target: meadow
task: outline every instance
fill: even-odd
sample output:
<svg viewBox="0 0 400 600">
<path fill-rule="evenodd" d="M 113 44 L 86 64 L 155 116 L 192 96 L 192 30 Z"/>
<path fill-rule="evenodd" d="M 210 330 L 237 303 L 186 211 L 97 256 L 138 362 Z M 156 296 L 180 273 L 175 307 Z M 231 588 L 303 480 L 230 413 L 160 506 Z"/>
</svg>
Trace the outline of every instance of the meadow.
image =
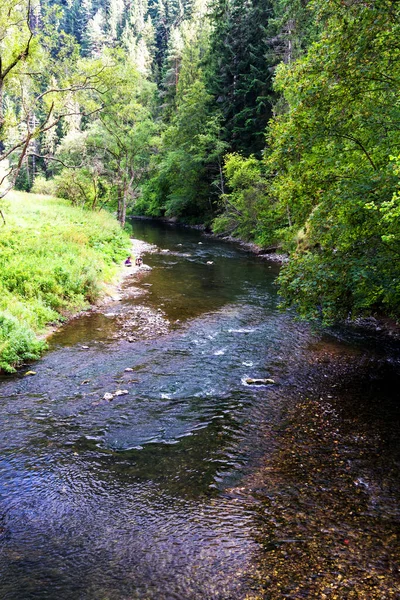
<svg viewBox="0 0 400 600">
<path fill-rule="evenodd" d="M 129 237 L 113 216 L 105 211 L 95 212 L 71 206 L 68 201 L 48 196 L 18 192 L 12 192 L 7 198 L 3 208 L 6 224 L 0 226 L 0 371 L 13 372 L 22 362 L 39 358 L 46 347 L 43 335 L 48 327 L 62 321 L 99 300 L 104 292 L 104 284 L 112 282 L 118 270 L 121 260 L 129 253 L 130 243 Z"/>
</svg>

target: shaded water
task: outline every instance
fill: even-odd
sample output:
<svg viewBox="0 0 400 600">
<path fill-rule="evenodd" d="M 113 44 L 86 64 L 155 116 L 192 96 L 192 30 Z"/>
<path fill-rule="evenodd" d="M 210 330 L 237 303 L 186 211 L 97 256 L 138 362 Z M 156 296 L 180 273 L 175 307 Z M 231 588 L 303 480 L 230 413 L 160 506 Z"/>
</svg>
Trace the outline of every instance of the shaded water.
<svg viewBox="0 0 400 600">
<path fill-rule="evenodd" d="M 299 510 L 301 485 L 311 486 L 322 469 L 325 488 L 334 483 L 337 496 L 344 481 L 345 502 L 333 505 L 333 513 L 352 505 L 357 512 L 359 496 L 375 491 L 374 534 L 383 548 L 386 537 L 393 539 L 397 517 L 398 483 L 395 472 L 398 456 L 393 431 L 395 407 L 388 389 L 373 388 L 378 403 L 371 415 L 339 413 L 334 402 L 347 397 L 348 408 L 359 391 L 350 381 L 340 390 L 334 380 L 321 384 L 326 372 L 316 373 L 311 362 L 344 352 L 345 360 L 368 353 L 368 360 L 379 360 L 378 348 L 361 341 L 322 336 L 278 312 L 274 282 L 277 267 L 228 244 L 209 239 L 199 233 L 145 222 L 134 222 L 134 237 L 156 244 L 158 251 L 143 257 L 153 270 L 124 280 L 124 298 L 101 311 L 76 318 L 53 336 L 49 353 L 32 367 L 37 373 L 34 377 L 4 377 L 0 386 L 1 427 L 0 432 L 0 598 L 12 600 L 49 599 L 122 600 L 144 599 L 220 599 L 302 597 L 321 597 L 312 586 L 294 589 L 292 573 L 284 595 L 279 586 L 291 569 L 282 566 L 279 517 L 289 523 L 295 505 Z M 343 457 L 351 461 L 350 482 L 358 478 L 364 483 L 350 484 L 329 461 L 307 464 L 306 459 L 326 452 L 326 438 L 313 440 L 310 422 L 318 413 L 325 414 L 323 431 L 331 441 L 343 440 Z M 320 491 L 308 507 L 301 506 L 302 536 L 315 539 L 316 531 L 329 526 L 315 518 L 330 495 Z M 387 557 L 376 578 L 393 579 L 387 588 L 396 586 L 393 558 L 389 570 Z M 273 378 L 278 385 L 257 387 L 246 385 L 246 378 Z M 383 476 L 370 448 L 379 446 L 388 472 Z M 290 451 L 294 442 L 298 448 L 311 447 L 295 466 Z M 102 396 L 119 390 L 128 392 L 107 402 Z M 285 536 L 301 537 L 291 522 Z M 377 561 L 372 550 L 358 562 Z M 356 454 L 369 447 L 368 461 Z M 397 366 L 388 376 L 391 381 L 397 376 Z M 345 524 L 347 516 L 337 515 L 338 521 Z M 366 435 L 362 446 L 356 439 Z"/>
</svg>

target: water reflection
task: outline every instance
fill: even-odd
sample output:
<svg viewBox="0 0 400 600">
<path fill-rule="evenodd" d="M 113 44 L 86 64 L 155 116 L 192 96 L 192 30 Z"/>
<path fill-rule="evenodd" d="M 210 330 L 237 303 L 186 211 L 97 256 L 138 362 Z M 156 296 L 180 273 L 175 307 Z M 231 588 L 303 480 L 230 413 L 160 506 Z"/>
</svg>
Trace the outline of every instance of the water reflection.
<svg viewBox="0 0 400 600">
<path fill-rule="evenodd" d="M 279 519 L 290 521 L 292 499 L 296 501 L 307 459 L 277 477 L 266 476 L 289 464 L 285 457 L 296 445 L 306 454 L 310 431 L 302 425 L 318 413 L 319 385 L 299 368 L 308 361 L 311 340 L 319 355 L 328 347 L 325 338 L 277 311 L 273 279 L 277 268 L 235 247 L 208 239 L 197 232 L 141 222 L 135 224 L 135 236 L 157 245 L 160 251 L 143 257 L 153 269 L 138 280 L 126 279 L 124 298 L 101 311 L 75 319 L 52 337 L 51 351 L 35 365 L 36 377 L 5 377 L 0 387 L 1 428 L 0 499 L 0 596 L 8 600 L 53 599 L 182 599 L 189 600 L 258 598 L 269 591 L 264 579 L 269 568 L 261 554 L 279 542 Z M 313 413 L 290 413 L 292 398 L 306 389 Z M 278 385 L 258 389 L 244 384 L 246 378 L 273 378 Z M 316 441 L 312 455 L 323 454 L 325 440 Z M 267 521 L 257 518 L 260 510 L 269 515 Z M 326 475 L 336 481 L 335 472 L 328 467 Z M 123 389 L 124 395 L 104 398 Z M 332 350 L 342 345 L 331 339 Z M 349 488 L 346 502 L 352 503 Z"/>
</svg>

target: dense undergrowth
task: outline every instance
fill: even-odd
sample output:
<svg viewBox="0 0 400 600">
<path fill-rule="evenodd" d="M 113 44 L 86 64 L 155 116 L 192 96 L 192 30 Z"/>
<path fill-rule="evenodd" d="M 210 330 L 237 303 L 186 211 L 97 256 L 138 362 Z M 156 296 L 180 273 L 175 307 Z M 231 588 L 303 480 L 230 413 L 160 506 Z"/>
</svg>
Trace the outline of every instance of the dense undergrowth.
<svg viewBox="0 0 400 600">
<path fill-rule="evenodd" d="M 92 212 L 69 206 L 67 201 L 51 197 L 14 192 L 8 198 L 8 206 L 5 212 L 6 224 L 0 228 L 0 370 L 11 372 L 23 361 L 38 358 L 47 344 L 39 336 L 49 324 L 63 320 L 67 315 L 84 308 L 98 299 L 102 292 L 102 284 L 111 281 L 116 271 L 116 263 L 124 257 L 129 247 L 129 237 L 111 215 L 105 212 Z"/>
</svg>

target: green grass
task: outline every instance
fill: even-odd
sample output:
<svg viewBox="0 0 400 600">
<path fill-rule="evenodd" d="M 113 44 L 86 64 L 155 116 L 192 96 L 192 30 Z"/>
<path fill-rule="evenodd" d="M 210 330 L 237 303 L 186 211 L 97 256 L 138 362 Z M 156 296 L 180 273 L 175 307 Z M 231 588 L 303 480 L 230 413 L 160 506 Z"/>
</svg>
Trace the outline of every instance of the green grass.
<svg viewBox="0 0 400 600">
<path fill-rule="evenodd" d="M 130 244 L 128 235 L 122 231 L 116 220 L 107 211 L 92 212 L 72 207 L 66 200 L 46 196 L 14 192 L 7 196 L 5 211 L 6 225 L 0 225 L 0 370 L 11 372 L 24 360 L 38 358 L 47 344 L 37 337 L 43 333 L 48 325 L 84 308 L 98 300 L 102 293 L 102 284 L 111 282 L 117 270 L 117 265 L 129 252 Z"/>
</svg>

